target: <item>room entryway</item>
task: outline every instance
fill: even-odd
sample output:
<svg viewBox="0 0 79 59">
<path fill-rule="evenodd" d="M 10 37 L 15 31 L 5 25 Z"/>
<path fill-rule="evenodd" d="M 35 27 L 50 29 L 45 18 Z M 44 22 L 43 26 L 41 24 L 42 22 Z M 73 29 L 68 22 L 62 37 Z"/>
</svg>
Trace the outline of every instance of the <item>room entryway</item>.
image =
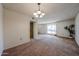
<svg viewBox="0 0 79 59">
<path fill-rule="evenodd" d="M 30 23 L 30 39 L 33 39 L 34 37 L 34 22 L 32 20 Z"/>
</svg>

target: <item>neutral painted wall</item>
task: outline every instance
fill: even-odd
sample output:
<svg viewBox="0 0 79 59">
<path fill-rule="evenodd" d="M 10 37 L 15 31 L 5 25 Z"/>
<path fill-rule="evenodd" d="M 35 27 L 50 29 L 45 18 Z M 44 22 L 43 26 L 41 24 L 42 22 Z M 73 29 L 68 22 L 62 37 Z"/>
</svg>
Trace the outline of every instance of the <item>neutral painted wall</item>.
<svg viewBox="0 0 79 59">
<path fill-rule="evenodd" d="M 79 45 L 79 12 L 78 14 L 75 21 L 75 39 L 78 45 Z"/>
<path fill-rule="evenodd" d="M 3 8 L 1 4 L 0 5 L 0 56 L 2 54 L 3 48 Z"/>
<path fill-rule="evenodd" d="M 46 34 L 47 32 L 47 24 L 39 24 L 38 27 L 38 32 L 41 34 Z"/>
<path fill-rule="evenodd" d="M 38 39 L 38 25 L 37 20 L 34 24 L 34 39 Z"/>
<path fill-rule="evenodd" d="M 4 47 L 6 49 L 17 46 L 18 45 L 25 43 L 30 41 L 30 24 L 31 18 L 27 16 L 22 14 L 8 9 L 4 9 L 4 35 L 5 33 L 4 38 L 4 44 L 5 42 Z M 33 33 L 36 35 L 37 35 L 37 32 Z M 35 24 L 36 24 L 36 23 L 35 22 Z M 36 27 L 36 26 L 35 25 L 35 27 Z M 35 37 L 35 36 L 34 35 L 34 37 Z"/>
<path fill-rule="evenodd" d="M 67 37 L 69 37 L 69 32 L 63 28 L 66 26 L 68 26 L 75 23 L 75 20 L 74 19 L 70 19 L 68 20 L 67 20 L 56 22 L 56 34 L 60 36 Z"/>
</svg>

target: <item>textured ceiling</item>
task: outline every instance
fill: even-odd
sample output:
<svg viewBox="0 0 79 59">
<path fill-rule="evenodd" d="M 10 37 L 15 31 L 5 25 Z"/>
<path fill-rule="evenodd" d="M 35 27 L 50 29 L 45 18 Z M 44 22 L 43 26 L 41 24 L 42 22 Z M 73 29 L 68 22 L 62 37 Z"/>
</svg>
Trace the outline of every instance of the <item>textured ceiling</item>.
<svg viewBox="0 0 79 59">
<path fill-rule="evenodd" d="M 64 20 L 75 17 L 79 10 L 79 4 L 77 3 L 41 3 L 41 11 L 45 12 L 46 15 L 42 18 L 37 21 L 42 22 L 48 22 L 53 21 L 51 22 L 56 21 Z M 37 9 L 38 11 L 38 7 L 36 3 L 5 3 L 2 5 L 6 8 L 19 12 L 27 15 L 32 17 L 33 15 L 33 11 L 34 13 Z"/>
</svg>

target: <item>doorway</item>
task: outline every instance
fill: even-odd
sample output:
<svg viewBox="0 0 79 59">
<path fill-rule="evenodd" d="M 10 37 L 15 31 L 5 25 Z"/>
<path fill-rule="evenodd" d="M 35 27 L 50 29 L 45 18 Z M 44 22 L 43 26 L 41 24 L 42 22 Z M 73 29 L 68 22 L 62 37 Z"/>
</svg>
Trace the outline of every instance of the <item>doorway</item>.
<svg viewBox="0 0 79 59">
<path fill-rule="evenodd" d="M 34 22 L 32 20 L 30 23 L 30 39 L 33 39 L 34 37 Z"/>
</svg>

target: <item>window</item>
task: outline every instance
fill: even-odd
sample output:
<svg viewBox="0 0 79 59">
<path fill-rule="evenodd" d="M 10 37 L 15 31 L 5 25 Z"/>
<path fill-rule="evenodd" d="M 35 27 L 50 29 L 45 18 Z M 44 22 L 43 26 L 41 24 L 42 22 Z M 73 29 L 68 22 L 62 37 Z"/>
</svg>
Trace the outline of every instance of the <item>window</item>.
<svg viewBox="0 0 79 59">
<path fill-rule="evenodd" d="M 52 34 L 56 34 L 56 24 L 51 24 L 47 25 L 47 33 Z"/>
</svg>

